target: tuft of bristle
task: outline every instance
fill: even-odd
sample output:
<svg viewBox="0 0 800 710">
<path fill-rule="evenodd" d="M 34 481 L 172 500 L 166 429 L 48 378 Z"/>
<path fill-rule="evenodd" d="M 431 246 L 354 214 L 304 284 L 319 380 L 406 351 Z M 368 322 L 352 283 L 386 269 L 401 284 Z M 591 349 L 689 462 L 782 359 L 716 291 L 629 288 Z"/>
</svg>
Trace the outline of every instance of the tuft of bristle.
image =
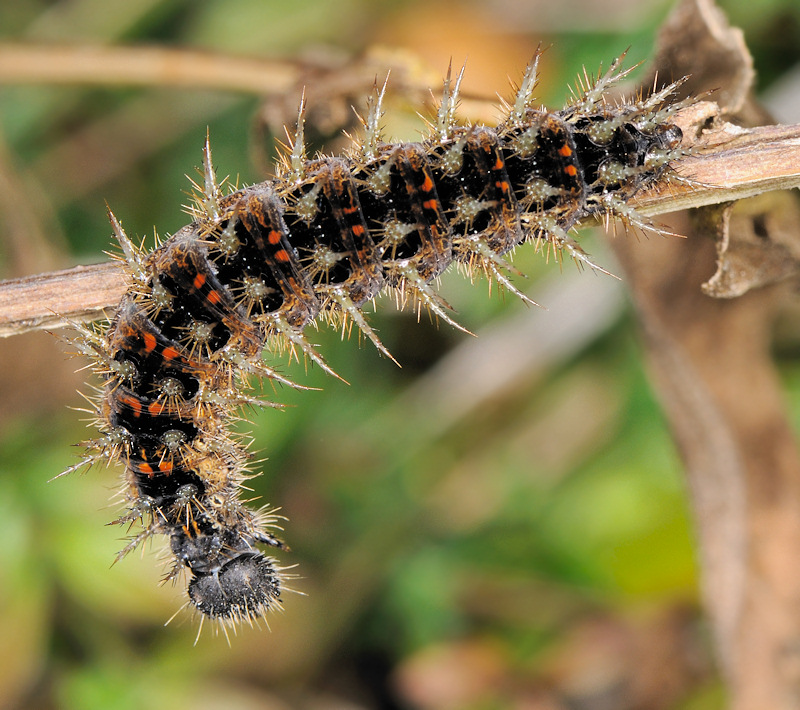
<svg viewBox="0 0 800 710">
<path fill-rule="evenodd" d="M 442 97 L 437 114 L 436 133 L 440 141 L 447 141 L 452 138 L 457 125 L 456 112 L 458 107 L 460 87 L 466 68 L 466 62 L 462 67 L 454 82 L 452 78 L 452 61 L 451 59 L 443 85 Z"/>
</svg>

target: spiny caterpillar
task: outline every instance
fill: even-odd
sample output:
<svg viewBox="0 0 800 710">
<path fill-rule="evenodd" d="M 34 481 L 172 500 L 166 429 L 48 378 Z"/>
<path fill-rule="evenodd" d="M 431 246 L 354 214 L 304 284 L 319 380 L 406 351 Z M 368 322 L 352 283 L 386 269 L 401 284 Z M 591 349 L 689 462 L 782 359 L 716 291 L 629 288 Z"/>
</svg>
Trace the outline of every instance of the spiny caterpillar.
<svg viewBox="0 0 800 710">
<path fill-rule="evenodd" d="M 250 375 L 294 386 L 261 361 L 262 350 L 300 353 L 334 375 L 303 332 L 318 317 L 346 329 L 354 323 L 385 356 L 391 357 L 366 320 L 361 308 L 385 290 L 394 292 L 400 304 L 423 308 L 457 327 L 431 283 L 454 262 L 478 270 L 527 301 L 508 279 L 505 255 L 527 240 L 597 269 L 569 232 L 585 217 L 620 218 L 626 225 L 655 229 L 628 204 L 636 193 L 669 174 L 669 163 L 682 157 L 681 134 L 671 118 L 686 102 L 667 103 L 680 81 L 631 102 L 610 103 L 607 90 L 632 70 L 620 70 L 620 58 L 594 80 L 583 74 L 573 102 L 555 113 L 534 106 L 538 51 L 499 126 L 460 125 L 455 118 L 462 73 L 445 79 L 443 97 L 428 139 L 410 143 L 384 143 L 379 126 L 385 85 L 370 102 L 361 140 L 344 157 L 307 157 L 303 139 L 303 102 L 296 134 L 273 179 L 225 194 L 215 176 L 208 139 L 204 151 L 202 184 L 193 183 L 192 221 L 147 255 L 135 247 L 109 210 L 113 232 L 123 251 L 130 285 L 109 326 L 99 330 L 82 328 L 74 343 L 91 358 L 104 383 L 92 407 L 100 437 L 88 443 L 86 456 L 70 471 L 100 460 L 125 464 L 127 510 L 117 523 L 143 523 L 120 557 L 154 534 L 167 535 L 174 561 L 168 580 L 189 568 L 188 601 L 206 617 L 223 622 L 255 621 L 279 605 L 286 574 L 258 546 L 285 547 L 269 530 L 277 525 L 274 511 L 245 508 L 239 496 L 248 473 L 248 453 L 229 423 L 243 405 L 277 406 L 245 395 Z"/>
</svg>

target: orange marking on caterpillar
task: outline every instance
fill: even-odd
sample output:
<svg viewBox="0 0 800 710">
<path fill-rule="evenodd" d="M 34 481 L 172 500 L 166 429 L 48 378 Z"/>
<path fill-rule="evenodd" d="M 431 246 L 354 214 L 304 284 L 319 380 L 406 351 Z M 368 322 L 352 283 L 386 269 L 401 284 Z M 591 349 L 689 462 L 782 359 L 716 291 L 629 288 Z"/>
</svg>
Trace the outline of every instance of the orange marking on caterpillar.
<svg viewBox="0 0 800 710">
<path fill-rule="evenodd" d="M 268 237 L 268 242 L 272 245 L 276 245 L 280 243 L 281 239 L 281 233 L 274 230 L 270 230 Z"/>
<path fill-rule="evenodd" d="M 193 281 L 193 287 L 197 290 L 201 289 L 204 284 L 206 280 L 206 276 L 203 274 L 197 274 Z"/>
<path fill-rule="evenodd" d="M 564 168 L 564 172 L 570 176 L 573 177 L 577 175 L 577 168 L 573 165 L 569 165 Z"/>
<path fill-rule="evenodd" d="M 356 224 L 351 227 L 351 231 L 352 231 L 354 235 L 360 237 L 364 235 L 365 231 L 363 226 L 359 224 Z"/>
<path fill-rule="evenodd" d="M 128 407 L 132 410 L 135 417 L 140 417 L 141 413 L 142 406 L 140 401 L 134 397 L 126 395 L 120 395 L 119 400 L 120 403 Z"/>
<path fill-rule="evenodd" d="M 213 305 L 216 305 L 221 302 L 222 298 L 220 294 L 216 290 L 212 290 L 206 295 L 206 300 Z"/>
<path fill-rule="evenodd" d="M 289 262 L 290 258 L 288 254 L 285 250 L 281 249 L 275 253 L 275 257 L 276 261 L 284 263 Z"/>
<path fill-rule="evenodd" d="M 430 192 L 434 189 L 434 184 L 432 179 L 430 175 L 426 173 L 424 181 L 420 189 L 425 192 Z"/>
<path fill-rule="evenodd" d="M 160 472 L 166 475 L 170 475 L 173 470 L 173 463 L 169 460 L 165 460 L 160 462 L 158 467 Z"/>
<path fill-rule="evenodd" d="M 144 344 L 144 348 L 146 353 L 151 353 L 156 347 L 157 341 L 155 336 L 151 333 L 146 332 L 142 334 Z"/>
<path fill-rule="evenodd" d="M 436 210 L 438 207 L 438 203 L 436 199 L 432 199 L 430 200 L 424 201 L 422 204 L 424 208 L 431 210 Z"/>
<path fill-rule="evenodd" d="M 178 357 L 179 355 L 178 351 L 174 347 L 168 346 L 163 349 L 162 354 L 165 361 L 170 361 Z"/>
<path fill-rule="evenodd" d="M 559 155 L 564 156 L 562 157 L 567 157 L 571 155 L 573 151 L 571 149 L 568 144 L 564 144 L 558 151 Z"/>
</svg>

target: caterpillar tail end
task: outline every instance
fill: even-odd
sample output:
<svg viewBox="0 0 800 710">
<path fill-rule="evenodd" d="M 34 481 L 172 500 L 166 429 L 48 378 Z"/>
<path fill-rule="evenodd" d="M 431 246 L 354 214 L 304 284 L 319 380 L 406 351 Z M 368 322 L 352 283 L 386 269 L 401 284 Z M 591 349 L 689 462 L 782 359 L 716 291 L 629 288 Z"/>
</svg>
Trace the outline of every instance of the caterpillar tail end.
<svg viewBox="0 0 800 710">
<path fill-rule="evenodd" d="M 268 612 L 281 607 L 280 595 L 283 589 L 283 580 L 274 560 L 257 551 L 252 551 L 239 554 L 225 563 L 219 568 L 209 572 L 195 572 L 188 586 L 188 592 L 192 605 L 205 616 L 215 621 L 237 623 L 243 621 L 257 621 Z"/>
</svg>

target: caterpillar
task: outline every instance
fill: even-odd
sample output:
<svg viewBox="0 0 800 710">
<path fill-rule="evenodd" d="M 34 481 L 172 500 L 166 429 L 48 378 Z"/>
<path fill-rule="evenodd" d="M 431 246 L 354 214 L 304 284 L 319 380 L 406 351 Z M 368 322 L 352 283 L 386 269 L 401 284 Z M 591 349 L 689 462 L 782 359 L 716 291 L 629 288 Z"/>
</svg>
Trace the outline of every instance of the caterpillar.
<svg viewBox="0 0 800 710">
<path fill-rule="evenodd" d="M 341 157 L 308 157 L 303 136 L 304 99 L 301 103 L 296 133 L 280 160 L 275 178 L 225 193 L 214 171 L 208 136 L 203 151 L 202 180 L 193 183 L 192 221 L 148 253 L 135 246 L 111 211 L 107 211 L 126 266 L 129 288 L 108 325 L 93 328 L 78 326 L 77 348 L 91 357 L 102 382 L 91 409 L 101 436 L 86 443 L 86 455 L 70 471 L 101 461 L 125 465 L 125 513 L 115 522 L 142 525 L 119 558 L 153 535 L 166 535 L 173 560 L 167 580 L 188 572 L 188 606 L 223 625 L 257 620 L 280 605 L 288 574 L 263 548 L 288 549 L 274 533 L 279 521 L 274 509 L 251 510 L 239 497 L 249 473 L 246 448 L 229 424 L 243 406 L 280 406 L 247 395 L 249 379 L 256 377 L 296 387 L 261 360 L 262 351 L 289 351 L 291 357 L 305 357 L 335 376 L 303 331 L 311 322 L 322 320 L 346 329 L 355 324 L 383 355 L 392 358 L 364 316 L 363 307 L 385 291 L 393 292 L 401 305 L 412 304 L 459 328 L 432 283 L 454 263 L 485 272 L 489 278 L 527 301 L 509 279 L 508 253 L 526 241 L 600 271 L 570 233 L 575 225 L 588 217 L 619 218 L 627 226 L 658 230 L 631 207 L 630 200 L 643 189 L 673 175 L 670 164 L 685 155 L 673 115 L 690 100 L 669 102 L 680 81 L 630 101 L 610 102 L 609 90 L 633 70 L 621 68 L 622 56 L 595 78 L 583 73 L 571 103 L 555 112 L 534 105 L 539 54 L 537 50 L 499 126 L 461 125 L 455 116 L 463 70 L 454 77 L 448 69 L 443 94 L 428 137 L 418 142 L 384 142 L 379 129 L 386 84 L 369 100 L 361 138 Z"/>
</svg>

